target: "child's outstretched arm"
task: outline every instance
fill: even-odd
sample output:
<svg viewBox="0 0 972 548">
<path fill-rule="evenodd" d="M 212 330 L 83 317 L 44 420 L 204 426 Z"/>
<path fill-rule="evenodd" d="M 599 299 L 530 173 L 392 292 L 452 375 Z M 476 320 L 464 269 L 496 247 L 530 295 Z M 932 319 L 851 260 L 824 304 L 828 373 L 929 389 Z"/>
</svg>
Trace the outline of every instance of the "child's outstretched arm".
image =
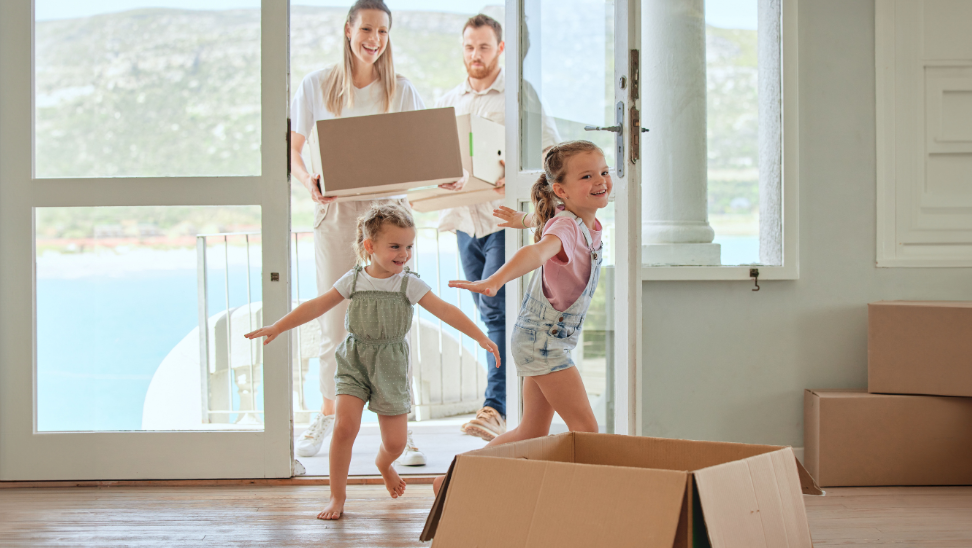
<svg viewBox="0 0 972 548">
<path fill-rule="evenodd" d="M 335 289 L 333 288 L 324 294 L 303 303 L 272 325 L 243 335 L 249 339 L 267 337 L 263 344 L 265 345 L 269 343 L 282 333 L 319 317 L 340 303 L 345 298 Z"/>
<path fill-rule="evenodd" d="M 498 347 L 457 307 L 445 302 L 429 290 L 418 304 L 449 325 L 478 342 L 480 346 L 492 354 L 496 360 L 496 367 L 500 367 L 501 359 Z"/>
<path fill-rule="evenodd" d="M 505 206 L 501 206 L 493 210 L 493 216 L 503 221 L 497 226 L 505 228 L 524 229 L 535 227 L 535 218 L 533 214 L 515 210 Z"/>
<path fill-rule="evenodd" d="M 556 235 L 548 234 L 537 243 L 525 246 L 519 249 L 509 261 L 490 277 L 482 281 L 472 282 L 457 280 L 450 281 L 449 286 L 468 290 L 488 296 L 494 296 L 503 285 L 512 280 L 537 269 L 551 258 L 560 253 L 563 247 L 560 239 Z"/>
</svg>

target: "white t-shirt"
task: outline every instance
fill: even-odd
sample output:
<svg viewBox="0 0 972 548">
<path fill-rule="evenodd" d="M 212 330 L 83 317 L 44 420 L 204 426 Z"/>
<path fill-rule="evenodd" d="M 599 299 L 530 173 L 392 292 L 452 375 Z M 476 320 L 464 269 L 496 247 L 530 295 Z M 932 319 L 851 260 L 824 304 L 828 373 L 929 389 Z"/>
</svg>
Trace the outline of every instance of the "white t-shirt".
<svg viewBox="0 0 972 548">
<path fill-rule="evenodd" d="M 362 269 L 357 279 L 356 291 L 380 291 L 397 293 L 401 290 L 402 278 L 407 275 L 403 272 L 384 279 L 374 278 Z M 431 287 L 419 278 L 413 275 L 408 275 L 409 279 L 406 291 L 406 295 L 410 303 L 414 305 L 430 291 Z M 353 269 L 344 275 L 335 283 L 334 288 L 346 299 L 350 298 L 355 271 Z"/>
<path fill-rule="evenodd" d="M 295 92 L 291 105 L 292 130 L 307 138 L 316 125 L 316 121 L 332 119 L 338 117 L 326 109 L 322 86 L 323 82 L 334 66 L 332 66 L 307 74 Z M 376 81 L 363 88 L 352 87 L 354 107 L 343 106 L 339 118 L 380 114 L 385 113 L 383 107 L 382 86 Z M 401 112 L 425 109 L 425 104 L 410 81 L 402 76 L 397 76 L 396 91 L 392 99 L 389 112 Z"/>
</svg>

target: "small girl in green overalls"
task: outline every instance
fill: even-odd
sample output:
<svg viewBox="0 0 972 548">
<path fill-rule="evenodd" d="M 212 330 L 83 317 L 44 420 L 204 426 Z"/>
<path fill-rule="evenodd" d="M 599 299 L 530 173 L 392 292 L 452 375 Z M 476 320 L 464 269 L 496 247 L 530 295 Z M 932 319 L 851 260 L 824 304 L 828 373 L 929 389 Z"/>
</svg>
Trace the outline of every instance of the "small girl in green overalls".
<svg viewBox="0 0 972 548">
<path fill-rule="evenodd" d="M 375 463 L 392 498 L 402 496 L 406 485 L 394 469 L 393 462 L 403 453 L 407 438 L 407 415 L 411 407 L 411 394 L 408 376 L 409 352 L 406 336 L 411 326 L 415 303 L 477 342 L 495 356 L 498 368 L 501 360 L 497 346 L 456 307 L 441 300 L 405 265 L 410 260 L 416 233 L 410 212 L 397 204 L 377 203 L 357 222 L 357 235 L 354 247 L 359 264 L 340 279 L 330 291 L 302 304 L 272 325 L 247 334 L 247 338 L 267 337 L 266 345 L 282 333 L 319 317 L 345 299 L 351 299 L 345 322 L 349 334 L 336 351 L 336 418 L 329 452 L 330 501 L 317 517 L 328 520 L 341 518 L 346 498 L 346 487 L 353 443 L 359 430 L 364 403 L 378 415 L 382 443 Z"/>
</svg>

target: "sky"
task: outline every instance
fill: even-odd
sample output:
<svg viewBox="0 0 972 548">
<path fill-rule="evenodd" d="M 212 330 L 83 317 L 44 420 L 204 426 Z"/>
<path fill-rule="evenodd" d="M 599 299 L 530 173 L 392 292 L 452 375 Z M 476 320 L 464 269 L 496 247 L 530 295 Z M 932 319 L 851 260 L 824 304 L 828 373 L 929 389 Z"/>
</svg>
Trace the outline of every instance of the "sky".
<svg viewBox="0 0 972 548">
<path fill-rule="evenodd" d="M 261 0 L 39 0 L 35 0 L 35 16 L 38 21 L 84 17 L 97 14 L 116 12 L 148 7 L 218 10 L 248 8 L 258 8 Z M 706 0 L 706 22 L 711 25 L 726 28 L 756 29 L 757 0 Z M 456 13 L 477 13 L 484 5 L 503 4 L 502 0 L 385 0 L 393 11 L 397 9 L 447 12 Z M 347 7 L 353 2 L 347 0 L 292 0 L 292 5 L 330 6 Z"/>
</svg>

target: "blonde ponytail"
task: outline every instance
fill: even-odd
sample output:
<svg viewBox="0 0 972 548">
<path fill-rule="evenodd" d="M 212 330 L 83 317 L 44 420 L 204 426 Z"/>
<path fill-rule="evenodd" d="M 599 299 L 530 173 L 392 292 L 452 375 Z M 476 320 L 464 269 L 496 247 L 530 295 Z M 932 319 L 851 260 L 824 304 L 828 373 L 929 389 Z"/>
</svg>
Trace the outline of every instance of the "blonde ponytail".
<svg viewBox="0 0 972 548">
<path fill-rule="evenodd" d="M 554 193 L 545 173 L 544 172 L 534 184 L 531 191 L 531 198 L 534 205 L 534 216 L 536 229 L 534 235 L 534 241 L 539 242 L 542 237 L 542 231 L 548 221 L 557 214 L 557 206 L 561 203 Z"/>
</svg>

